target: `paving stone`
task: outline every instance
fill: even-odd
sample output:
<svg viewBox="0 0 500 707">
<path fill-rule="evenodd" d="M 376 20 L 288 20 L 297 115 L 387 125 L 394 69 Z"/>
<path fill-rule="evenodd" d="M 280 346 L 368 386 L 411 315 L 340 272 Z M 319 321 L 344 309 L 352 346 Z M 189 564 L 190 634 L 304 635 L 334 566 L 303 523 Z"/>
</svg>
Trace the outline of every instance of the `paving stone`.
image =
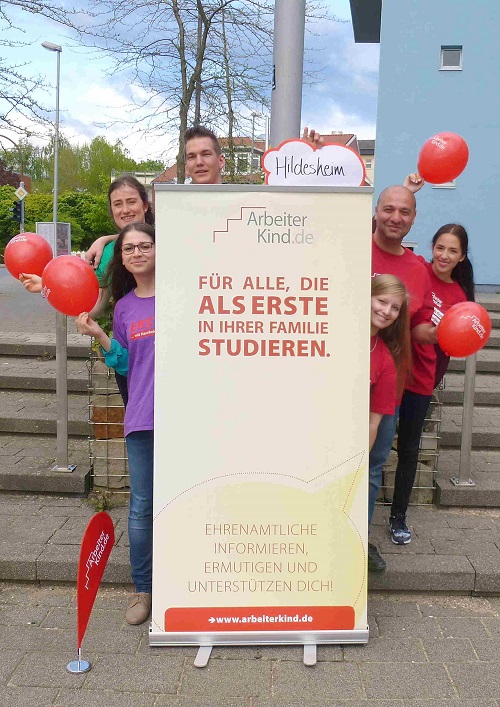
<svg viewBox="0 0 500 707">
<path fill-rule="evenodd" d="M 399 699 L 405 698 L 451 698 L 456 694 L 444 667 L 440 665 L 431 663 L 400 663 L 397 667 L 397 680 L 394 680 L 395 666 L 381 663 L 369 663 L 359 665 L 364 688 L 368 697 L 379 697 Z"/>
<path fill-rule="evenodd" d="M 121 610 L 108 610 L 93 609 L 88 626 L 95 630 L 103 629 L 119 631 L 125 622 L 124 612 Z M 64 608 L 54 607 L 49 609 L 41 623 L 42 628 L 69 628 L 73 629 L 76 625 L 76 607 L 69 606 Z"/>
<path fill-rule="evenodd" d="M 215 695 L 210 697 L 210 702 L 208 703 L 206 698 L 199 698 L 192 696 L 188 696 L 160 695 L 155 703 L 155 707 L 254 707 L 257 703 L 251 698 L 233 698 L 229 699 L 221 697 Z"/>
<path fill-rule="evenodd" d="M 7 648 L 24 652 L 35 650 L 41 651 L 47 649 L 55 649 L 60 643 L 65 641 L 66 637 L 65 632 L 58 628 L 50 629 L 45 629 L 41 628 L 37 625 L 24 626 L 16 625 L 2 625 L 0 633 L 0 650 L 2 651 Z M 74 630 L 70 641 L 65 644 L 69 647 L 75 644 L 74 636 Z"/>
<path fill-rule="evenodd" d="M 319 663 L 312 668 L 292 663 L 283 662 L 275 665 L 273 669 L 273 694 L 275 698 L 300 699 L 306 701 L 313 692 L 316 698 L 335 699 L 340 695 L 344 698 L 356 699 L 365 697 L 357 666 L 352 663 Z"/>
<path fill-rule="evenodd" d="M 6 681 L 10 676 L 22 659 L 23 655 L 22 651 L 9 649 L 2 651 L 2 658 L 0 662 L 0 680 Z"/>
<path fill-rule="evenodd" d="M 346 661 L 360 662 L 426 662 L 426 657 L 422 645 L 421 640 L 415 637 L 401 638 L 391 636 L 389 639 L 384 637 L 372 639 L 365 646 L 344 646 L 344 657 Z"/>
<path fill-rule="evenodd" d="M 326 698 L 319 700 L 307 698 L 307 702 L 300 700 L 286 698 L 286 702 L 283 698 L 273 698 L 269 699 L 259 699 L 252 702 L 252 707 L 347 707 L 403 707 L 403 702 L 400 700 L 383 700 L 373 699 L 368 700 L 360 698 L 351 699 L 331 698 Z M 207 704 L 202 707 L 208 707 Z M 452 704 L 447 707 L 453 707 Z"/>
<path fill-rule="evenodd" d="M 45 606 L 32 606 L 28 607 L 14 604 L 2 604 L 0 607 L 0 625 L 31 626 L 29 625 L 40 626 L 51 609 Z"/>
<path fill-rule="evenodd" d="M 497 637 L 500 638 L 500 619 L 497 613 L 496 618 L 490 617 L 483 617 L 482 622 L 490 635 L 493 637 Z"/>
<path fill-rule="evenodd" d="M 472 514 L 460 513 L 455 515 L 450 515 L 448 519 L 448 525 L 452 528 L 468 528 L 472 530 L 477 530 L 481 528 L 488 530 L 493 527 L 493 521 L 491 520 L 491 516 L 483 516 L 476 513 Z"/>
<path fill-rule="evenodd" d="M 472 641 L 473 647 L 480 661 L 494 662 L 498 663 L 500 655 L 500 638 L 491 638 L 486 640 Z"/>
<path fill-rule="evenodd" d="M 404 596 L 399 595 L 383 596 L 371 594 L 368 599 L 368 611 L 376 617 L 381 616 L 391 616 L 412 617 L 419 618 L 421 614 L 418 605 L 416 601 L 409 600 Z"/>
<path fill-rule="evenodd" d="M 251 697 L 270 694 L 271 684 L 271 661 L 247 660 L 219 660 L 210 660 L 208 667 L 202 670 L 196 668 L 189 663 L 186 667 L 179 692 L 180 695 L 191 695 L 202 696 L 207 693 L 216 695 L 221 698 L 238 697 Z M 296 667 L 298 663 L 290 663 Z"/>
<path fill-rule="evenodd" d="M 176 656 L 172 656 L 165 652 L 162 656 L 128 655 L 121 655 L 117 656 L 109 655 L 100 658 L 89 673 L 85 685 L 86 689 L 100 690 L 109 688 L 110 673 L 113 675 L 113 681 L 124 692 L 170 693 L 175 694 L 180 683 L 184 660 Z"/>
<path fill-rule="evenodd" d="M 155 694 L 143 694 L 136 692 L 131 692 L 104 690 L 90 690 L 83 688 L 70 690 L 68 689 L 61 690 L 59 695 L 54 703 L 54 707 L 153 707 L 155 704 Z"/>
<path fill-rule="evenodd" d="M 457 555 L 463 555 L 467 557 L 471 560 L 477 557 L 489 557 L 491 562 L 495 562 L 500 568 L 500 551 L 494 542 L 478 542 L 465 538 L 462 540 L 451 541 L 439 539 L 431 539 L 432 546 L 436 554 Z"/>
<path fill-rule="evenodd" d="M 418 602 L 419 610 L 423 616 L 438 617 L 469 617 L 475 615 L 481 617 L 494 616 L 498 615 L 495 605 L 496 599 L 492 597 L 485 598 L 481 597 L 457 596 L 435 595 L 431 598 L 427 599 L 423 596 Z"/>
<path fill-rule="evenodd" d="M 482 618 L 475 618 L 439 618 L 438 622 L 445 638 L 468 638 L 472 640 L 479 640 L 488 638 L 490 635 L 482 622 Z"/>
<path fill-rule="evenodd" d="M 430 662 L 436 662 L 443 663 L 469 661 L 477 660 L 477 656 L 469 639 L 465 638 L 452 638 L 447 637 L 435 640 L 423 639 L 423 646 L 427 657 Z"/>
<path fill-rule="evenodd" d="M 0 604 L 25 604 L 45 606 L 67 606 L 70 600 L 68 588 L 59 586 L 42 586 L 35 584 L 25 584 L 2 582 L 0 585 Z"/>
<path fill-rule="evenodd" d="M 410 638 L 439 638 L 443 635 L 437 620 L 432 618 L 428 618 L 424 617 L 419 619 L 414 618 L 396 617 L 378 617 L 377 621 L 381 638 L 397 637 L 401 638 L 405 637 Z"/>
<path fill-rule="evenodd" d="M 469 559 L 476 573 L 476 577 L 474 590 L 478 593 L 500 593 L 500 560 L 496 560 L 489 556 L 484 555 L 482 556 L 471 556 Z"/>
<path fill-rule="evenodd" d="M 36 687 L 22 688 L 11 686 L 0 685 L 0 704 L 6 707 L 33 707 L 34 704 L 37 707 L 49 707 L 54 705 L 54 700 L 59 690 L 52 688 L 44 688 Z"/>
<path fill-rule="evenodd" d="M 9 685 L 23 687 L 81 687 L 87 678 L 88 674 L 77 675 L 68 673 L 65 667 L 72 658 L 67 652 L 46 651 L 34 651 L 24 656 L 11 675 Z M 91 661 L 93 670 L 96 666 L 96 657 L 86 655 L 86 659 Z"/>
<path fill-rule="evenodd" d="M 29 543 L 35 541 L 37 545 L 47 543 L 54 535 L 66 522 L 64 518 L 47 516 L 49 517 L 27 515 L 24 517 L 17 516 L 12 519 L 11 534 L 9 542 L 13 544 L 24 543 Z"/>
<path fill-rule="evenodd" d="M 477 700 L 473 699 L 466 699 L 458 698 L 449 700 L 433 699 L 403 701 L 403 707 L 498 707 L 498 703 L 494 700 L 488 699 Z"/>
<path fill-rule="evenodd" d="M 414 555 L 401 554 L 387 556 L 387 569 L 383 572 L 369 574 L 369 589 L 383 590 L 387 589 L 403 591 L 432 591 L 439 587 L 441 591 L 470 591 L 474 590 L 475 572 L 469 561 L 464 556 L 432 555 Z"/>
<path fill-rule="evenodd" d="M 0 579 L 29 581 L 33 582 L 37 579 L 36 568 L 36 562 L 44 550 L 44 545 L 24 543 L 20 543 L 0 542 Z"/>
<path fill-rule="evenodd" d="M 477 662 L 473 663 L 447 664 L 447 668 L 456 689 L 461 697 L 486 698 L 491 697 L 496 698 L 500 698 L 500 671 L 498 663 Z"/>
</svg>

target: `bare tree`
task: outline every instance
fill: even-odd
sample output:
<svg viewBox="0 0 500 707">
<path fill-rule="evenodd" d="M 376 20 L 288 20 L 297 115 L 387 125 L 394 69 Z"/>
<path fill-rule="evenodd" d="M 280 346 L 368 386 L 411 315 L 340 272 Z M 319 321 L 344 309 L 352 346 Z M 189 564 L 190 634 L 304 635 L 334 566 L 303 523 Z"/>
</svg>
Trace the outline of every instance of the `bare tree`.
<svg viewBox="0 0 500 707">
<path fill-rule="evenodd" d="M 190 123 L 203 123 L 217 130 L 229 131 L 230 135 L 248 121 L 251 113 L 269 104 L 272 72 L 272 39 L 274 8 L 274 0 L 138 0 L 132 3 L 121 0 L 90 0 L 89 5 L 95 21 L 78 28 L 81 42 L 101 52 L 106 51 L 113 59 L 113 75 L 123 74 L 135 91 L 133 105 L 126 108 L 122 121 L 129 126 L 131 131 L 153 133 L 163 136 L 178 133 L 177 175 L 179 183 L 185 179 L 184 134 Z M 311 8 L 324 17 L 325 12 L 320 3 L 314 1 Z"/>
<path fill-rule="evenodd" d="M 23 61 L 12 64 L 3 56 L 0 60 L 0 124 L 21 135 L 28 132 L 20 123 L 20 116 L 31 122 L 40 123 L 46 119 L 46 110 L 36 97 L 37 92 L 44 89 L 44 79 L 39 76 L 29 75 L 29 64 Z M 73 26 L 77 14 L 75 10 L 68 10 L 62 0 L 3 0 L 0 4 L 0 36 L 0 47 L 19 50 L 19 55 L 26 44 L 22 39 L 16 40 L 12 39 L 12 31 L 16 29 L 21 37 L 23 32 L 22 24 L 13 20 L 13 11 L 17 10 L 31 14 L 42 15 L 58 23 L 69 27 Z"/>
</svg>

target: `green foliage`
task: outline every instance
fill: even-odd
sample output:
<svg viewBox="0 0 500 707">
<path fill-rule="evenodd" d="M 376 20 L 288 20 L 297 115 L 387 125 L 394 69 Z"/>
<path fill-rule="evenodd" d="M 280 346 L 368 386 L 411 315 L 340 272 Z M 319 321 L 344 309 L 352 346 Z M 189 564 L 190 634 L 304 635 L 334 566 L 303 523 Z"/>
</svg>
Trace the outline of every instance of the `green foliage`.
<svg viewBox="0 0 500 707">
<path fill-rule="evenodd" d="M 97 512 L 108 511 L 115 507 L 117 504 L 115 500 L 111 491 L 97 490 L 93 490 L 87 498 L 87 503 Z"/>
<path fill-rule="evenodd" d="M 136 169 L 140 172 L 155 172 L 159 173 L 164 172 L 165 168 L 164 162 L 160 160 L 150 160 L 139 162 Z"/>
<path fill-rule="evenodd" d="M 12 215 L 10 210 L 17 200 L 14 194 L 15 188 L 8 185 L 0 186 L 0 253 L 3 253 L 6 244 L 11 238 L 19 233 L 19 224 L 12 219 Z"/>
<path fill-rule="evenodd" d="M 72 145 L 61 133 L 59 147 L 59 192 L 72 191 L 88 192 L 94 195 L 101 195 L 105 193 L 112 179 L 113 173 L 117 176 L 123 172 L 148 171 L 162 172 L 164 168 L 162 160 L 149 160 L 138 163 L 130 157 L 128 151 L 119 140 L 113 145 L 101 136 L 94 138 L 91 142 L 80 145 Z M 31 192 L 51 193 L 53 188 L 54 144 L 53 138 L 48 145 L 42 147 L 31 144 L 27 141 L 22 141 L 18 148 L 0 149 L 0 158 L 20 172 L 31 177 Z"/>
</svg>

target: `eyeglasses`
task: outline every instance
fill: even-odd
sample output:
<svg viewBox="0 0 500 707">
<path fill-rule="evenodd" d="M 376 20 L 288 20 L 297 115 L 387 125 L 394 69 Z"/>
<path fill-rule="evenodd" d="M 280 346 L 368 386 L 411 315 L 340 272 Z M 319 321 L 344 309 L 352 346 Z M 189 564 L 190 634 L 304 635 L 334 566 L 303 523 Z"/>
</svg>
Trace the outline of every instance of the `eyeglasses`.
<svg viewBox="0 0 500 707">
<path fill-rule="evenodd" d="M 136 248 L 142 253 L 149 253 L 153 249 L 154 243 L 150 241 L 148 242 L 144 242 L 137 244 L 126 244 L 121 246 L 121 252 L 124 254 L 133 254 Z"/>
</svg>

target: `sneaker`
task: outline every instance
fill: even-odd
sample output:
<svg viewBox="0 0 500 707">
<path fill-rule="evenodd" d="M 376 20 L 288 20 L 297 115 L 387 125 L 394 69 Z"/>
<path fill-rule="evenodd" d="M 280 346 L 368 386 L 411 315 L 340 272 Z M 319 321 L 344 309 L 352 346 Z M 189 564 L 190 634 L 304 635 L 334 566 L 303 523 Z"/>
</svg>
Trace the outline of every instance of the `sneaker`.
<svg viewBox="0 0 500 707">
<path fill-rule="evenodd" d="M 386 563 L 380 554 L 376 546 L 371 543 L 368 543 L 368 567 L 369 571 L 373 571 L 378 572 L 382 571 L 386 569 Z"/>
<path fill-rule="evenodd" d="M 138 625 L 143 623 L 148 619 L 151 608 L 151 594 L 141 592 L 133 595 L 128 606 L 125 617 L 128 624 L 133 625 Z"/>
<path fill-rule="evenodd" d="M 406 523 L 406 516 L 403 514 L 398 514 L 394 516 L 390 516 L 388 523 L 389 525 L 392 542 L 399 545 L 409 544 L 411 541 L 411 532 Z"/>
</svg>

